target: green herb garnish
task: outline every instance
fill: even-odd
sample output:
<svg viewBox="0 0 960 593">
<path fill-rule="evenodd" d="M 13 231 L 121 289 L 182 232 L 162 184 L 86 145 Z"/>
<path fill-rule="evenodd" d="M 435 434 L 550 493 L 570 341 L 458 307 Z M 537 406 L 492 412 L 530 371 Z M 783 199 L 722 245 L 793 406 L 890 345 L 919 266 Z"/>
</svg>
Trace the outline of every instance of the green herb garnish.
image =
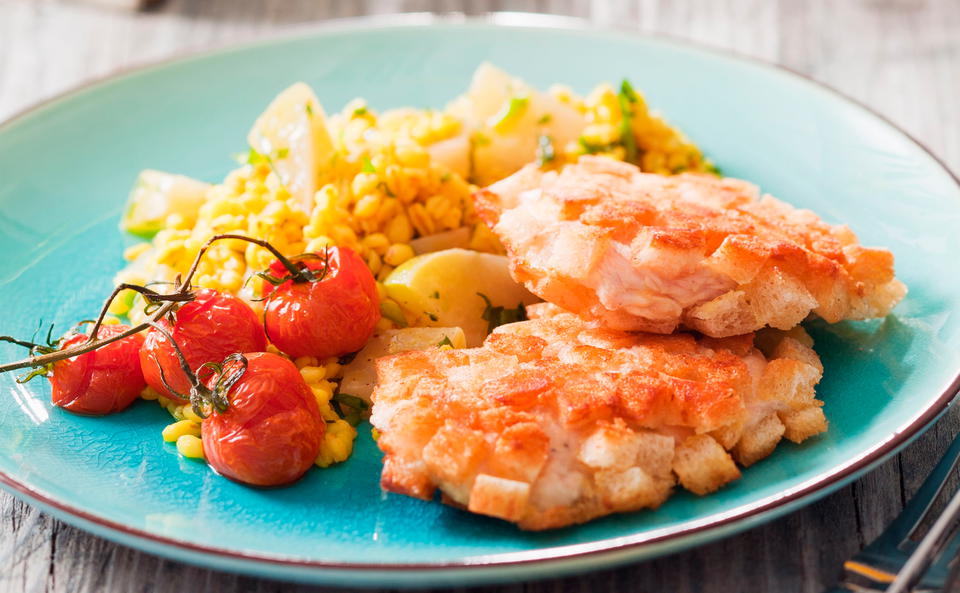
<svg viewBox="0 0 960 593">
<path fill-rule="evenodd" d="M 365 173 L 376 173 L 376 169 L 369 157 L 363 156 L 361 171 Z"/>
<path fill-rule="evenodd" d="M 452 349 L 453 345 L 451 341 L 448 336 L 444 335 L 444 336 L 443 340 L 438 343 L 436 347 L 450 346 Z"/>
<path fill-rule="evenodd" d="M 589 142 L 582 137 L 581 136 L 578 140 L 579 145 L 581 146 L 586 154 L 594 154 L 611 151 L 612 146 L 608 144 L 597 144 Z"/>
<path fill-rule="evenodd" d="M 255 165 L 268 162 L 267 156 L 260 153 L 254 148 L 250 147 L 247 153 L 237 155 L 237 160 L 243 164 Z"/>
<path fill-rule="evenodd" d="M 502 306 L 493 306 L 489 298 L 481 292 L 476 294 L 481 297 L 485 302 L 486 306 L 481 317 L 488 322 L 488 333 L 493 331 L 497 327 L 507 324 L 526 320 L 527 318 L 525 307 L 523 303 L 519 303 L 516 308 L 508 309 Z"/>
<path fill-rule="evenodd" d="M 636 139 L 633 133 L 632 124 L 632 119 L 634 114 L 633 109 L 634 104 L 638 102 L 638 97 L 632 86 L 627 79 L 623 79 L 620 90 L 618 94 L 618 100 L 621 112 L 620 133 L 620 141 L 625 150 L 625 157 L 627 162 L 635 163 L 637 158 L 637 152 Z"/>
<path fill-rule="evenodd" d="M 396 196 L 390 189 L 385 181 L 378 182 L 377 188 L 381 190 L 387 197 L 391 198 L 395 198 Z"/>
<path fill-rule="evenodd" d="M 500 133 L 504 132 L 518 119 L 524 114 L 529 104 L 529 97 L 525 96 L 512 97 L 494 117 L 494 122 L 491 126 Z"/>
<path fill-rule="evenodd" d="M 252 165 L 257 165 L 262 163 L 266 163 L 277 178 L 281 185 L 285 186 L 283 179 L 276 167 L 273 160 L 270 155 L 264 154 L 259 152 L 254 148 L 250 146 L 246 159 L 246 163 Z M 278 158 L 282 158 L 286 156 L 289 150 L 286 148 L 281 148 L 276 151 Z"/>
<path fill-rule="evenodd" d="M 399 305 L 393 301 L 386 300 L 380 302 L 380 310 L 383 317 L 391 321 L 400 327 L 407 327 L 408 324 Z"/>
<path fill-rule="evenodd" d="M 359 397 L 345 393 L 336 393 L 331 400 L 332 406 L 339 416 L 353 426 L 357 426 L 363 419 L 365 414 L 370 408 L 369 403 Z M 349 411 L 345 413 L 343 409 L 344 405 L 348 407 Z"/>
<path fill-rule="evenodd" d="M 539 166 L 543 167 L 554 161 L 556 157 L 551 137 L 545 134 L 543 134 L 538 137 L 537 160 Z"/>
</svg>

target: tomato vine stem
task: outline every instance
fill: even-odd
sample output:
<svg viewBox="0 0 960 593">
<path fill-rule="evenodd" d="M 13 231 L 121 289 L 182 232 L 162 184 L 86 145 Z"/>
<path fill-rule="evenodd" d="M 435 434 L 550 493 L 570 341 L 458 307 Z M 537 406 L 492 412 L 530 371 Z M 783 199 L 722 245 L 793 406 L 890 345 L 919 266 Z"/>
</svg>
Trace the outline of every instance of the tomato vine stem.
<svg viewBox="0 0 960 593">
<path fill-rule="evenodd" d="M 231 239 L 246 241 L 267 249 L 279 260 L 290 273 L 295 282 L 305 282 L 317 279 L 307 266 L 299 267 L 267 241 L 236 234 L 220 234 L 212 237 L 201 247 L 184 277 L 177 276 L 174 282 L 174 291 L 167 294 L 160 293 L 146 287 L 135 284 L 124 283 L 116 287 L 105 301 L 90 333 L 89 339 L 75 347 L 39 355 L 34 355 L 18 361 L 0 365 L 0 373 L 26 368 L 38 368 L 50 365 L 60 360 L 84 354 L 143 331 L 173 311 L 179 304 L 193 300 L 195 296 L 191 288 L 191 282 L 205 253 L 217 241 Z M 160 308 L 149 313 L 149 319 L 118 334 L 103 339 L 96 337 L 112 302 L 123 290 L 133 290 L 144 296 L 149 304 L 164 303 Z M 26 347 L 33 350 L 38 346 L 31 342 L 20 340 L 7 336 L 0 336 L 0 340 Z"/>
<path fill-rule="evenodd" d="M 109 310 L 110 306 L 117 296 L 124 290 L 133 290 L 143 295 L 149 303 L 162 302 L 160 301 L 173 302 L 185 302 L 193 299 L 194 295 L 189 291 L 178 290 L 177 292 L 169 294 L 162 294 L 140 285 L 126 283 L 122 283 L 116 287 L 104 303 L 91 331 L 87 343 L 94 342 L 104 319 Z"/>
<path fill-rule="evenodd" d="M 214 236 L 207 244 L 208 245 L 218 240 L 227 239 L 232 239 L 245 241 L 262 247 L 270 251 L 291 275 L 294 282 L 309 282 L 317 279 L 312 271 L 306 266 L 298 266 L 290 259 L 285 256 L 275 247 L 267 241 L 242 235 L 226 234 Z"/>
<path fill-rule="evenodd" d="M 90 352 L 111 343 L 141 332 L 149 327 L 148 323 L 144 322 L 125 331 L 109 337 L 86 342 L 76 347 L 37 356 L 32 356 L 19 361 L 0 365 L 0 373 L 26 368 L 41 367 L 54 363 L 61 360 Z M 155 313 L 154 318 L 158 319 L 170 312 L 176 306 L 178 302 L 168 302 Z"/>
<path fill-rule="evenodd" d="M 0 341 L 2 341 L 10 343 L 30 349 L 41 347 L 43 345 L 28 341 L 19 340 L 10 336 L 0 336 Z"/>
<path fill-rule="evenodd" d="M 212 389 L 203 384 L 192 370 L 182 351 L 170 332 L 158 323 L 151 321 L 150 326 L 164 336 L 171 344 L 178 360 L 179 366 L 190 382 L 191 386 L 189 395 L 181 394 L 168 383 L 163 368 L 159 361 L 155 359 L 162 383 L 170 392 L 183 399 L 188 399 L 195 414 L 201 418 L 206 418 L 209 414 L 205 408 L 209 407 L 219 412 L 225 412 L 229 406 L 227 395 L 230 389 L 241 377 L 245 373 L 248 363 L 247 358 L 240 353 L 231 354 L 220 363 L 204 363 L 197 372 L 204 368 L 212 368 L 217 375 Z M 240 368 L 227 375 L 226 368 L 232 362 L 240 363 Z"/>
</svg>

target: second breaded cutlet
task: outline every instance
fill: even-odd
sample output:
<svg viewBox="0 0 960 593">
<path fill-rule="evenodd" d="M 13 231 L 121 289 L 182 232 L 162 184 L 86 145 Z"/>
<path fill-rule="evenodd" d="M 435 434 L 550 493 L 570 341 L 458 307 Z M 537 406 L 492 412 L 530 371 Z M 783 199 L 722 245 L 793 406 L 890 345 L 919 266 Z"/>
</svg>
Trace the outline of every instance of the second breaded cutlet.
<svg viewBox="0 0 960 593">
<path fill-rule="evenodd" d="M 788 330 L 813 313 L 830 322 L 886 316 L 907 290 L 895 277 L 891 252 L 862 246 L 848 226 L 826 224 L 810 211 L 798 209 L 759 192 L 750 182 L 701 174 L 666 176 L 643 173 L 635 166 L 606 158 L 586 156 L 559 172 L 543 172 L 534 164 L 474 195 L 477 212 L 506 246 L 514 278 L 540 297 L 608 328 L 669 334 L 680 325 L 714 337 L 735 336 L 768 326 Z"/>
<path fill-rule="evenodd" d="M 512 521 L 525 529 L 538 530 L 578 523 L 611 513 L 656 507 L 666 500 L 677 483 L 696 494 L 706 494 L 741 476 L 737 465 L 749 465 L 771 453 L 782 437 L 798 443 L 826 429 L 826 420 L 813 390 L 823 370 L 803 329 L 717 339 L 682 333 L 672 335 L 632 334 L 586 326 L 582 320 L 547 303 L 530 307 L 532 319 L 499 327 L 479 348 L 406 352 L 380 359 L 371 421 L 381 434 L 377 443 L 385 454 L 381 483 L 386 490 L 428 500 L 440 489 L 445 501 L 477 513 Z"/>
</svg>

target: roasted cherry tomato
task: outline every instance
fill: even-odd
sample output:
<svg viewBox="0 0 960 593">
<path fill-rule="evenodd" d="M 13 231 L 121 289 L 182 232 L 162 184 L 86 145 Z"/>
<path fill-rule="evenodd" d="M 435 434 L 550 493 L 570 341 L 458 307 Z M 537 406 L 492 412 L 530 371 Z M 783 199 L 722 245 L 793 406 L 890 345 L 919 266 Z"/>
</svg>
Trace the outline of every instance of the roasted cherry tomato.
<svg viewBox="0 0 960 593">
<path fill-rule="evenodd" d="M 374 277 L 362 259 L 351 248 L 333 247 L 315 259 L 301 259 L 296 262 L 316 271 L 320 279 L 309 281 L 288 280 L 275 287 L 267 285 L 263 293 L 267 298 L 264 314 L 264 321 L 267 333 L 272 343 L 291 358 L 310 356 L 322 359 L 342 355 L 360 350 L 371 336 L 380 317 L 379 301 Z M 271 265 L 270 273 L 280 278 L 291 275 L 278 260 Z"/>
<path fill-rule="evenodd" d="M 182 351 L 193 372 L 206 362 L 219 362 L 229 355 L 238 352 L 255 352 L 266 350 L 266 336 L 257 315 L 245 302 L 235 296 L 210 289 L 196 290 L 196 298 L 180 307 L 175 314 L 175 322 L 164 320 L 159 323 L 171 333 Z M 184 399 L 177 396 L 164 386 L 160 371 L 162 366 L 163 377 L 172 388 L 183 395 L 189 394 L 191 386 L 190 379 L 183 373 L 171 343 L 158 331 L 151 329 L 147 333 L 140 355 L 140 362 L 144 377 L 148 385 L 162 395 L 180 403 L 186 403 Z"/>
<path fill-rule="evenodd" d="M 52 387 L 52 404 L 76 413 L 94 415 L 102 415 L 126 409 L 146 386 L 139 359 L 139 352 L 144 341 L 143 334 L 133 334 L 90 352 L 55 362 L 49 377 Z M 65 335 L 60 345 L 61 350 L 80 345 L 88 339 L 88 334 L 73 333 Z M 107 325 L 99 327 L 97 338 L 108 338 L 126 331 L 130 327 L 123 325 Z"/>
<path fill-rule="evenodd" d="M 226 394 L 228 406 L 225 411 L 213 411 L 201 424 L 204 454 L 210 465 L 221 474 L 238 481 L 257 486 L 276 486 L 290 483 L 298 479 L 311 467 L 319 453 L 326 426 L 312 392 L 293 363 L 283 357 L 270 353 L 250 353 L 244 355 L 247 360 L 247 368 Z M 240 362 L 234 361 L 226 363 L 223 373 L 224 377 L 238 369 Z M 206 383 L 212 389 L 215 376 Z"/>
</svg>

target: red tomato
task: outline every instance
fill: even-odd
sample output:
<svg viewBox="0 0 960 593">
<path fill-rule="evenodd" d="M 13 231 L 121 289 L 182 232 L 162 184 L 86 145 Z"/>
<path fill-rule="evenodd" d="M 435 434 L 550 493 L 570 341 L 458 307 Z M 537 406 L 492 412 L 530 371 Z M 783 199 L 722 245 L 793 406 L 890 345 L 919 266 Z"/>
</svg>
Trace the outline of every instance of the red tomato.
<svg viewBox="0 0 960 593">
<path fill-rule="evenodd" d="M 175 312 L 175 324 L 163 319 L 160 324 L 171 333 L 184 355 L 192 371 L 196 371 L 202 364 L 209 362 L 220 362 L 232 353 L 262 351 L 266 349 L 266 336 L 257 315 L 247 304 L 237 297 L 209 289 L 196 290 L 196 299 L 186 303 Z M 190 380 L 182 371 L 173 347 L 164 335 L 155 329 L 147 331 L 145 342 L 140 352 L 140 362 L 144 377 L 148 385 L 162 395 L 179 403 L 186 403 L 184 399 L 177 397 L 164 386 L 160 374 L 160 365 L 168 384 L 181 394 L 189 394 L 191 386 Z"/>
<path fill-rule="evenodd" d="M 78 414 L 101 415 L 126 409 L 137 398 L 146 385 L 140 366 L 139 352 L 144 341 L 143 334 L 134 334 L 87 353 L 55 362 L 50 377 L 53 404 Z M 106 325 L 100 327 L 97 333 L 99 338 L 109 338 L 130 328 L 124 325 Z M 65 335 L 60 349 L 78 346 L 88 339 L 88 334 Z"/>
<path fill-rule="evenodd" d="M 202 423 L 202 438 L 205 458 L 216 471 L 234 480 L 257 486 L 276 486 L 290 483 L 300 478 L 313 464 L 319 453 L 326 426 L 312 392 L 293 363 L 283 357 L 270 353 L 244 354 L 248 361 L 247 369 L 226 395 L 230 406 L 223 412 L 213 411 Z M 224 370 L 227 375 L 241 363 L 228 363 Z M 214 377 L 207 381 L 208 387 L 213 387 Z"/>
<path fill-rule="evenodd" d="M 371 336 L 380 317 L 379 300 L 374 277 L 362 259 L 350 248 L 334 247 L 329 249 L 328 270 L 322 280 L 310 282 L 295 282 L 289 280 L 275 287 L 265 287 L 264 294 L 268 295 L 264 313 L 265 328 L 272 343 L 283 352 L 294 359 L 305 356 L 312 356 L 320 359 L 342 355 L 360 350 Z M 323 269 L 325 260 L 321 259 L 300 260 L 312 270 Z M 270 272 L 279 277 L 289 274 L 277 260 L 271 265 Z"/>
</svg>

